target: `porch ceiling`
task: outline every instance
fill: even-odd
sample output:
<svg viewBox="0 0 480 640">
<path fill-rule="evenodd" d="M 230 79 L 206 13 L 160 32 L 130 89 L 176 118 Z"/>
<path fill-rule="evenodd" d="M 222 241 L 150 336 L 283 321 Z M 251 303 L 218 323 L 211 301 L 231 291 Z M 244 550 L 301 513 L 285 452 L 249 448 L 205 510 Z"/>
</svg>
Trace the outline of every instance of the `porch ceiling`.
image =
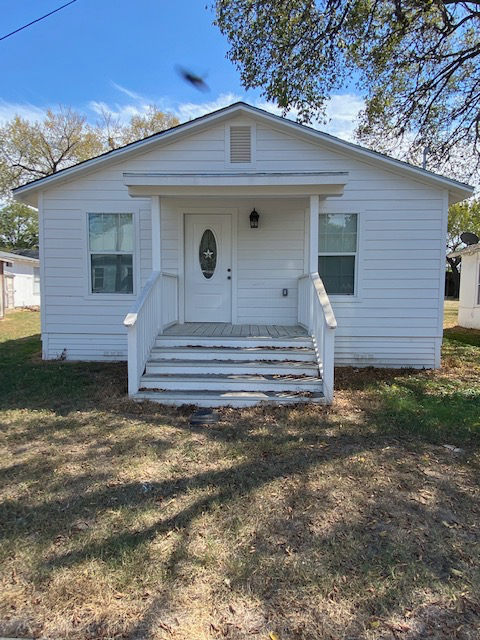
<svg viewBox="0 0 480 640">
<path fill-rule="evenodd" d="M 123 173 L 124 183 L 128 188 L 129 195 L 133 197 L 143 197 L 157 195 L 196 195 L 207 196 L 230 195 L 263 195 L 267 196 L 290 195 L 300 196 L 317 195 L 325 197 L 338 197 L 342 195 L 348 180 L 348 172 L 250 172 L 177 174 L 173 173 L 143 172 Z"/>
</svg>

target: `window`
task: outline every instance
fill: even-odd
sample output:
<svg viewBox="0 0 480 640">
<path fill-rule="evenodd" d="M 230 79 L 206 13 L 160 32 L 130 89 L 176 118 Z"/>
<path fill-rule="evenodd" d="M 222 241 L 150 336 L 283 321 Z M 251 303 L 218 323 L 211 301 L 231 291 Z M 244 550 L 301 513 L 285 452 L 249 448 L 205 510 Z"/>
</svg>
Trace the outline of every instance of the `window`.
<svg viewBox="0 0 480 640">
<path fill-rule="evenodd" d="M 207 279 L 211 279 L 215 272 L 217 261 L 217 245 L 214 233 L 211 229 L 206 229 L 201 238 L 199 249 L 199 258 L 200 266 L 203 276 Z"/>
<path fill-rule="evenodd" d="M 33 282 L 33 294 L 37 295 L 40 294 L 40 270 L 38 267 L 34 267 Z"/>
<path fill-rule="evenodd" d="M 357 253 L 357 214 L 320 214 L 319 218 L 318 271 L 324 283 L 327 293 L 331 295 L 355 295 L 355 277 Z"/>
<path fill-rule="evenodd" d="M 478 277 L 478 282 L 477 299 L 477 305 L 480 305 L 480 266 L 479 264 Z"/>
<path fill-rule="evenodd" d="M 91 293 L 112 293 L 133 294 L 133 249 L 134 245 L 133 214 L 88 213 L 89 246 L 91 281 Z"/>
</svg>

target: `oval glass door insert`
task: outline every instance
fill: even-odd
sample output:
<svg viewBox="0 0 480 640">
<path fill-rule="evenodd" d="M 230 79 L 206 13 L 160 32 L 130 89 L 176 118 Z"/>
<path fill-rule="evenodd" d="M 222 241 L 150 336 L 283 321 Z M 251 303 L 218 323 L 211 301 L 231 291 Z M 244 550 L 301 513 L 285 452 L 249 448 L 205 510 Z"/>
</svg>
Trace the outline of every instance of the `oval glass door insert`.
<svg viewBox="0 0 480 640">
<path fill-rule="evenodd" d="M 214 274 L 217 262 L 217 243 L 213 231 L 209 229 L 206 229 L 203 234 L 200 242 L 199 253 L 199 258 L 201 270 L 203 275 L 206 279 L 210 279 Z"/>
</svg>

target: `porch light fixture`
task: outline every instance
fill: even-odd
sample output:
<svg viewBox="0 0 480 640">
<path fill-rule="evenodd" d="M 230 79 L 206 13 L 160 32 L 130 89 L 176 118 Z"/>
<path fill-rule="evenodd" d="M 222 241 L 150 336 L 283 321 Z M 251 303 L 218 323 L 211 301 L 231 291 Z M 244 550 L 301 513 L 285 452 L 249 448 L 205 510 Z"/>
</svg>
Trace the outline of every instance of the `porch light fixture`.
<svg viewBox="0 0 480 640">
<path fill-rule="evenodd" d="M 249 217 L 250 223 L 250 228 L 258 228 L 259 216 L 258 212 L 256 212 L 255 208 L 254 208 Z"/>
</svg>

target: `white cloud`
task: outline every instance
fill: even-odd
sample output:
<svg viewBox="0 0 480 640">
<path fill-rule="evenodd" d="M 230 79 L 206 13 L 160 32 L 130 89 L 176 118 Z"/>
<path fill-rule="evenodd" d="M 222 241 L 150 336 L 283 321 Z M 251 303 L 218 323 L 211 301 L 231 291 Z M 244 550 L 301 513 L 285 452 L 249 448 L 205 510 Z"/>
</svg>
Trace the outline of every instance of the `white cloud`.
<svg viewBox="0 0 480 640">
<path fill-rule="evenodd" d="M 244 97 L 231 93 L 224 93 L 226 94 L 221 94 L 214 100 L 201 103 L 187 102 L 189 103 L 181 103 L 173 107 L 173 111 L 182 122 L 197 118 L 201 116 L 220 109 L 242 100 Z"/>
<path fill-rule="evenodd" d="M 223 93 L 210 100 L 204 101 L 175 102 L 170 100 L 143 95 L 129 88 L 112 81 L 112 86 L 123 96 L 113 102 L 109 102 L 93 100 L 86 105 L 90 121 L 95 121 L 103 110 L 122 123 L 128 122 L 133 115 L 142 115 L 146 113 L 151 105 L 155 104 L 159 109 L 173 113 L 182 122 L 191 120 L 239 101 L 247 101 L 256 106 L 276 115 L 282 115 L 282 109 L 270 102 L 260 99 L 249 101 L 244 96 L 231 92 Z M 364 104 L 360 96 L 353 94 L 339 94 L 333 96 L 327 104 L 326 113 L 326 122 L 314 121 L 310 126 L 351 142 L 354 138 L 354 132 L 358 122 L 358 115 Z M 46 109 L 28 103 L 24 104 L 10 103 L 0 98 L 0 124 L 12 118 L 16 113 L 31 121 L 37 121 L 43 119 Z M 286 117 L 292 120 L 297 120 L 298 111 L 290 110 Z M 76 107 L 81 113 L 86 108 Z"/>
<path fill-rule="evenodd" d="M 108 104 L 104 102 L 92 101 L 88 103 L 88 107 L 92 112 L 98 116 L 105 112 L 122 123 L 128 122 L 133 115 L 143 115 L 148 109 L 148 104 L 142 102 L 122 105 L 117 103 L 112 104 Z"/>
<path fill-rule="evenodd" d="M 12 119 L 16 114 L 29 121 L 37 121 L 41 120 L 45 117 L 46 109 L 28 103 L 22 104 L 8 102 L 0 98 L 0 124 L 3 124 L 7 121 Z"/>
<path fill-rule="evenodd" d="M 89 103 L 90 110 L 99 115 L 102 109 L 121 121 L 126 122 L 134 115 L 144 114 L 152 103 L 162 110 L 170 112 L 177 116 L 181 122 L 189 121 L 242 100 L 276 115 L 282 116 L 282 109 L 273 103 L 260 99 L 249 101 L 244 96 L 232 92 L 222 93 L 213 99 L 201 102 L 177 102 L 169 101 L 164 98 L 156 99 L 149 96 L 142 95 L 137 92 L 112 81 L 112 85 L 121 93 L 131 99 L 126 104 L 119 101 L 112 104 L 94 101 Z M 364 102 L 360 96 L 352 93 L 333 95 L 326 105 L 326 115 L 325 122 L 317 120 L 310 123 L 312 127 L 348 141 L 353 141 L 359 115 L 364 106 Z M 295 122 L 298 118 L 298 110 L 292 109 L 285 116 Z"/>
<path fill-rule="evenodd" d="M 118 101 L 114 103 L 109 103 L 97 101 L 90 101 L 87 106 L 94 114 L 99 115 L 103 112 L 109 113 L 112 117 L 117 118 L 122 122 L 128 121 L 132 115 L 141 115 L 146 113 L 151 104 L 155 104 L 159 109 L 172 113 L 178 117 L 181 122 L 189 121 L 242 100 L 243 96 L 238 95 L 231 92 L 222 94 L 213 100 L 202 102 L 174 102 L 168 101 L 163 98 L 159 99 L 141 95 L 122 86 L 112 82 L 117 90 L 133 99 L 125 104 Z"/>
<path fill-rule="evenodd" d="M 113 81 L 111 81 L 113 86 L 119 91 L 123 93 L 132 99 L 141 100 L 143 101 L 144 99 L 141 95 Z"/>
<path fill-rule="evenodd" d="M 338 94 L 332 96 L 326 106 L 326 122 L 317 120 L 311 122 L 309 126 L 316 129 L 348 141 L 354 141 L 354 132 L 358 124 L 358 117 L 360 112 L 364 106 L 364 102 L 360 96 L 353 94 Z M 273 103 L 259 100 L 254 105 L 276 115 L 282 116 L 282 109 Z M 286 114 L 286 118 L 296 121 L 298 117 L 298 110 L 292 109 Z"/>
<path fill-rule="evenodd" d="M 360 96 L 353 94 L 341 94 L 332 96 L 327 105 L 326 112 L 328 121 L 323 127 L 319 127 L 325 132 L 348 141 L 354 141 L 354 132 L 358 124 L 359 113 L 365 107 L 364 102 Z"/>
</svg>

